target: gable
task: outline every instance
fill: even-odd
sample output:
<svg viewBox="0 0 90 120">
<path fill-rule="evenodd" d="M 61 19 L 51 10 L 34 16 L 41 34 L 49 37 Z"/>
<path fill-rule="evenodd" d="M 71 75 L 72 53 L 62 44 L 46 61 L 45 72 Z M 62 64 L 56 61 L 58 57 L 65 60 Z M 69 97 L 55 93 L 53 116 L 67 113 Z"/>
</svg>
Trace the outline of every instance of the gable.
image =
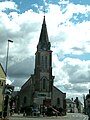
<svg viewBox="0 0 90 120">
<path fill-rule="evenodd" d="M 0 79 L 2 80 L 6 80 L 6 76 L 3 68 L 1 64 L 0 65 Z"/>
<path fill-rule="evenodd" d="M 62 96 L 66 97 L 66 93 L 64 93 L 60 90 L 54 86 L 53 87 L 53 94 L 57 95 L 56 94 L 59 96 L 59 95 Z"/>
<path fill-rule="evenodd" d="M 66 103 L 72 103 L 73 104 L 75 102 L 69 99 L 66 99 Z"/>
<path fill-rule="evenodd" d="M 40 80 L 41 82 L 44 78 L 46 81 L 49 81 L 46 76 L 43 76 Z"/>
</svg>

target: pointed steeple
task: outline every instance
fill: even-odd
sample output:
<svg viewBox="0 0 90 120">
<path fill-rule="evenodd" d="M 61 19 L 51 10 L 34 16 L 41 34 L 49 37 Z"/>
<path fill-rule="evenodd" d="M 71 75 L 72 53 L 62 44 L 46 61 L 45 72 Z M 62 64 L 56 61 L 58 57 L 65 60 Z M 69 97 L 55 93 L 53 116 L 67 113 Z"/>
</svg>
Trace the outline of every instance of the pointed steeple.
<svg viewBox="0 0 90 120">
<path fill-rule="evenodd" d="M 48 37 L 47 28 L 45 19 L 45 15 L 43 21 L 43 22 L 40 35 L 39 42 L 37 46 L 37 50 L 50 50 L 50 45 L 51 47 Z"/>
</svg>

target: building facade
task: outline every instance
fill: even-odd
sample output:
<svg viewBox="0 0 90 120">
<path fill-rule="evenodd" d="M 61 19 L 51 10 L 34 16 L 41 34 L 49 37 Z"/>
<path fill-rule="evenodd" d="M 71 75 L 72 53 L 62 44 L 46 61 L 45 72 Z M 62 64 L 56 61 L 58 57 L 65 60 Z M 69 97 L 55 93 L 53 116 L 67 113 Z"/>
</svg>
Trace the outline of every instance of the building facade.
<svg viewBox="0 0 90 120">
<path fill-rule="evenodd" d="M 89 94 L 86 95 L 86 113 L 88 116 L 90 120 L 90 88 L 89 90 Z"/>
<path fill-rule="evenodd" d="M 66 99 L 66 109 L 67 113 L 77 113 L 78 111 L 78 109 L 76 107 L 76 103 L 72 100 L 74 99 Z"/>
<path fill-rule="evenodd" d="M 78 111 L 78 113 L 83 113 L 83 105 L 78 98 L 77 96 L 76 99 L 74 101 L 76 105 L 76 107 Z"/>
<path fill-rule="evenodd" d="M 66 108 L 66 93 L 64 93 L 54 86 L 53 85 L 53 90 L 52 95 L 53 93 L 52 98 L 52 105 L 56 107 L 57 108 L 67 109 Z"/>
<path fill-rule="evenodd" d="M 2 105 L 3 99 L 3 95 L 2 92 L 3 94 L 3 89 L 6 82 L 6 76 L 3 68 L 1 64 L 0 65 L 0 117 L 2 113 Z"/>
<path fill-rule="evenodd" d="M 39 41 L 37 46 L 37 50 L 35 54 L 35 65 L 34 74 L 32 75 L 31 76 L 21 88 L 21 89 L 18 95 L 19 104 L 18 104 L 20 108 L 23 108 L 32 106 L 40 108 L 43 108 L 43 106 L 57 106 L 58 108 L 61 107 L 65 109 L 65 102 L 66 94 L 60 91 L 60 90 L 53 86 L 54 76 L 52 74 L 52 52 L 50 48 L 51 48 L 51 43 L 49 41 L 47 29 L 45 18 L 45 15 L 43 21 L 43 22 L 40 35 Z"/>
</svg>

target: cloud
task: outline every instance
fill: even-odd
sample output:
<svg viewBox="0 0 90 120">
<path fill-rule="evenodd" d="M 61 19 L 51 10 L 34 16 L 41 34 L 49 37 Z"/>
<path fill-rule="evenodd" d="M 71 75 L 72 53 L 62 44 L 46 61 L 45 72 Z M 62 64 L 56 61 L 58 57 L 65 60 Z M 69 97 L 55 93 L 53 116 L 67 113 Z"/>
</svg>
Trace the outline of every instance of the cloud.
<svg viewBox="0 0 90 120">
<path fill-rule="evenodd" d="M 19 61 L 17 60 L 15 63 L 8 67 L 8 75 L 10 79 L 11 77 L 12 84 L 17 85 L 19 87 L 21 87 L 24 83 L 31 75 L 32 73 L 33 75 L 34 69 L 34 63 L 35 65 L 34 61 L 34 57 L 32 56 L 29 57 L 25 59 L 23 59 Z"/>
<path fill-rule="evenodd" d="M 30 57 L 28 57 L 28 58 L 21 61 L 21 60 L 16 62 L 14 65 L 13 67 L 13 65 L 8 68 L 9 72 L 10 73 L 8 73 L 10 77 L 14 77 L 13 76 L 18 78 L 19 77 L 23 77 L 21 78 L 29 76 L 30 74 L 30 71 L 33 71 L 31 73 L 33 73 L 34 67 L 34 57 L 32 56 Z"/>
<path fill-rule="evenodd" d="M 54 52 L 58 51 L 57 52 L 57 54 L 63 52 L 65 54 L 82 54 L 86 52 L 90 52 L 89 47 L 88 40 L 89 42 L 89 34 L 90 30 L 89 27 L 90 21 L 86 21 L 86 18 L 83 18 L 82 21 L 83 22 L 77 22 L 76 24 L 76 21 L 71 21 L 72 17 L 73 19 L 73 15 L 75 12 L 76 16 L 80 13 L 81 13 L 83 17 L 83 14 L 86 15 L 87 15 L 87 19 L 89 18 L 89 14 L 90 10 L 89 6 L 79 5 L 75 5 L 71 3 L 68 3 L 67 1 L 66 7 L 61 9 L 60 11 L 60 6 L 51 4 L 49 6 L 49 13 L 46 14 L 47 27 L 49 32 L 50 39 L 55 51 Z M 78 50 L 72 48 L 76 48 L 77 46 Z M 78 18 L 79 20 L 80 21 L 80 18 Z M 80 10 L 82 9 L 83 11 Z M 55 17 L 52 16 L 54 15 Z M 72 7 L 72 11 L 71 9 Z M 52 30 L 53 28 L 53 32 Z"/>
<path fill-rule="evenodd" d="M 55 78 L 54 84 L 62 89 L 62 85 L 64 87 L 64 91 L 66 89 L 68 93 L 68 91 L 72 91 L 74 93 L 78 92 L 82 93 L 88 91 L 88 90 L 90 86 L 90 74 L 89 76 L 90 68 L 89 70 L 90 66 L 90 60 L 86 61 L 82 61 L 79 59 L 70 58 L 66 58 L 62 61 L 59 61 L 57 56 L 57 59 L 55 63 L 54 64 L 53 73 L 56 77 Z M 57 61 L 57 65 L 55 65 L 56 63 Z"/>
<path fill-rule="evenodd" d="M 18 6 L 15 2 L 11 1 L 3 1 L 5 2 L 1 2 L 0 5 L 0 11 L 6 11 L 8 9 L 18 10 Z"/>
</svg>

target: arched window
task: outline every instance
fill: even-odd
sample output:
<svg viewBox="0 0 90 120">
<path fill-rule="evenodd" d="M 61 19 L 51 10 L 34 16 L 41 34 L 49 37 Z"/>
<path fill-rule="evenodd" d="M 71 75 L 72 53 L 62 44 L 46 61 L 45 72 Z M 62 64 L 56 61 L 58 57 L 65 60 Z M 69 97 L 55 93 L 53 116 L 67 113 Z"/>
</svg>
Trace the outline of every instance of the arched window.
<svg viewBox="0 0 90 120">
<path fill-rule="evenodd" d="M 25 95 L 23 102 L 25 103 L 23 104 L 26 104 L 27 99 Z"/>
<path fill-rule="evenodd" d="M 41 61 L 42 67 L 44 67 L 44 56 L 42 56 Z"/>
<path fill-rule="evenodd" d="M 45 56 L 45 68 L 47 68 L 47 56 Z"/>
<path fill-rule="evenodd" d="M 60 105 L 60 98 L 57 98 L 57 104 Z"/>
<path fill-rule="evenodd" d="M 47 80 L 43 79 L 43 89 L 47 88 L 46 87 L 46 81 Z"/>
<path fill-rule="evenodd" d="M 71 104 L 69 104 L 69 107 L 71 107 Z"/>
<path fill-rule="evenodd" d="M 2 81 L 1 86 L 3 86 L 3 82 Z"/>
</svg>

